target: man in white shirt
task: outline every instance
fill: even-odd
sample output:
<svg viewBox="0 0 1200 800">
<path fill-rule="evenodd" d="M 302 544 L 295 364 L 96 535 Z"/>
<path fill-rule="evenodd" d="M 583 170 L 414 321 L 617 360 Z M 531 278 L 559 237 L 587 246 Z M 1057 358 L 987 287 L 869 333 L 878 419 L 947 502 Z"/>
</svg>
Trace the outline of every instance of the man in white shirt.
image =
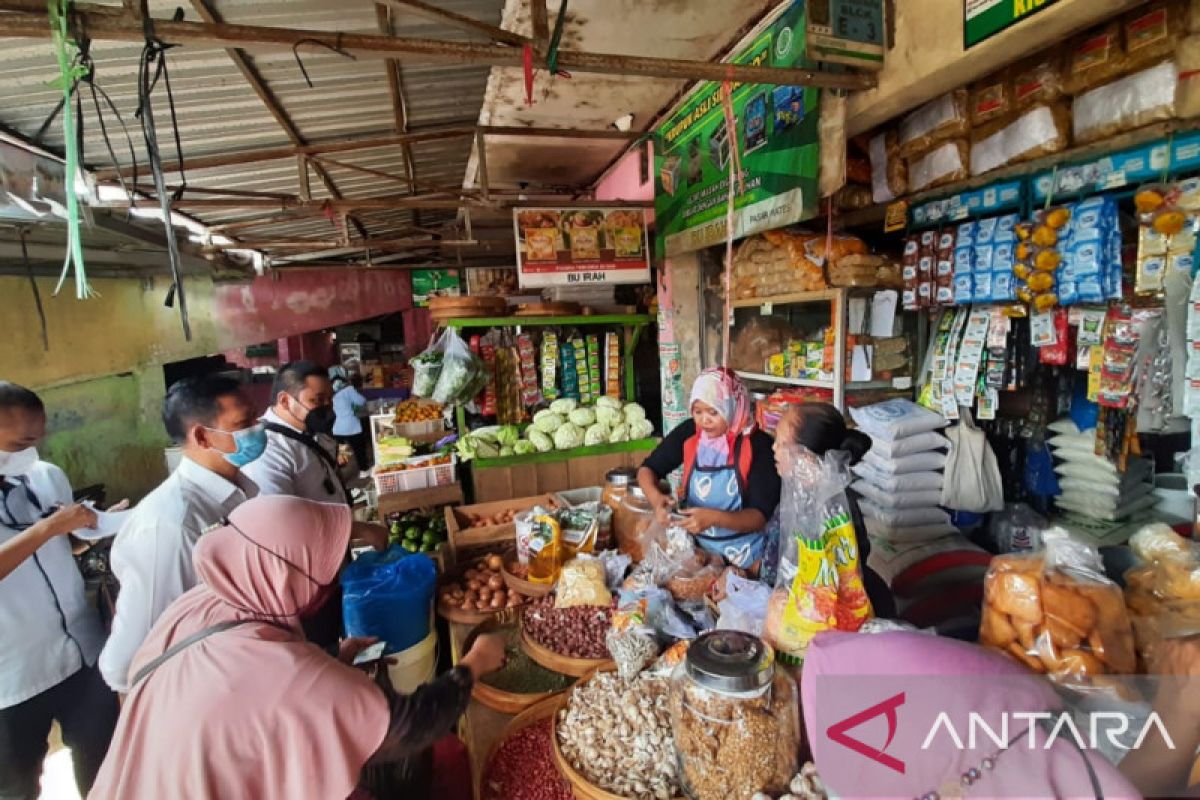
<svg viewBox="0 0 1200 800">
<path fill-rule="evenodd" d="M 86 602 L 84 585 L 65 533 L 96 525 L 95 513 L 74 502 L 70 484 L 60 468 L 40 460 L 35 447 L 45 434 L 46 417 L 42 402 L 31 390 L 0 380 L 0 643 L 0 759 L 0 797 L 4 800 L 33 800 L 39 796 L 39 779 L 53 721 L 59 721 L 65 744 L 70 748 L 79 792 L 86 795 L 105 756 L 118 715 L 117 699 L 102 681 L 94 665 L 104 639 L 98 612 Z"/>
<path fill-rule="evenodd" d="M 336 446 L 332 433 L 335 420 L 332 385 L 325 370 L 311 361 L 297 361 L 284 365 L 278 372 L 273 389 L 273 405 L 262 418 L 268 433 L 268 444 L 263 456 L 244 471 L 257 485 L 261 493 L 296 496 L 320 502 L 348 503 L 349 497 L 337 469 Z"/>
<path fill-rule="evenodd" d="M 105 681 L 117 692 L 127 692 L 130 663 L 159 616 L 174 600 L 197 584 L 191 556 L 197 540 L 245 500 L 258 494 L 257 487 L 240 470 L 260 456 L 267 445 L 265 431 L 255 418 L 254 409 L 235 379 L 215 376 L 184 379 L 171 386 L 164 401 L 163 420 L 168 433 L 182 448 L 182 458 L 176 470 L 135 508 L 117 536 L 111 553 L 112 570 L 121 584 L 110 636 L 98 662 Z"/>
</svg>

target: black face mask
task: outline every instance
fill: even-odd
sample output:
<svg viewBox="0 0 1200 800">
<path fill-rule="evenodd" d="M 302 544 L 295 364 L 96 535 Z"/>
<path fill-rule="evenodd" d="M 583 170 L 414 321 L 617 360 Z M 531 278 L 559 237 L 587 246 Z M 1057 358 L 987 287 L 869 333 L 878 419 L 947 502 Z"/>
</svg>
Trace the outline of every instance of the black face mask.
<svg viewBox="0 0 1200 800">
<path fill-rule="evenodd" d="M 335 412 L 331 406 L 317 406 L 309 410 L 304 422 L 306 432 L 314 436 L 321 434 L 332 435 L 335 419 Z"/>
</svg>

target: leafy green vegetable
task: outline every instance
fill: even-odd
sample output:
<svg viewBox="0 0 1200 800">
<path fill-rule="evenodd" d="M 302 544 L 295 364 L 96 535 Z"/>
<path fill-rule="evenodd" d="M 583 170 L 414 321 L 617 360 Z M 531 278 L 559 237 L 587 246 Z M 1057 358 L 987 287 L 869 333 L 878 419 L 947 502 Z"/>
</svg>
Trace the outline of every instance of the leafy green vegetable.
<svg viewBox="0 0 1200 800">
<path fill-rule="evenodd" d="M 621 423 L 612 428 L 609 438 L 609 443 L 616 443 L 629 441 L 629 424 Z"/>
<path fill-rule="evenodd" d="M 639 404 L 635 402 L 631 402 L 626 404 L 623 408 L 623 412 L 624 420 L 629 423 L 646 419 L 646 413 L 644 408 Z"/>
<path fill-rule="evenodd" d="M 569 413 L 568 418 L 571 423 L 582 428 L 586 428 L 594 424 L 596 417 L 592 409 L 588 408 L 577 408 Z"/>
<path fill-rule="evenodd" d="M 525 455 L 535 453 L 537 449 L 533 442 L 528 440 L 521 440 L 516 442 L 513 446 L 514 453 L 517 455 Z"/>
<path fill-rule="evenodd" d="M 513 446 L 504 445 L 500 448 L 499 453 L 499 457 L 507 457 L 515 455 L 515 450 Z"/>
<path fill-rule="evenodd" d="M 537 452 L 548 452 L 553 450 L 555 446 L 554 441 L 550 435 L 536 428 L 530 428 L 527 433 L 529 440 L 534 446 Z"/>
<path fill-rule="evenodd" d="M 622 409 L 622 404 L 619 399 L 607 396 L 602 396 L 596 399 L 595 405 L 597 409 L 597 415 L 599 415 L 599 409 L 604 408 L 608 408 L 618 412 Z"/>
<path fill-rule="evenodd" d="M 621 422 L 621 413 L 619 408 L 615 409 L 609 406 L 605 406 L 597 405 L 595 409 L 595 416 L 597 424 L 602 424 L 611 428 Z"/>
<path fill-rule="evenodd" d="M 550 410 L 543 410 L 534 415 L 533 426 L 544 433 L 552 434 L 566 422 L 563 416 Z"/>
<path fill-rule="evenodd" d="M 587 428 L 584 437 L 584 445 L 589 446 L 603 444 L 609 442 L 610 430 L 608 426 L 600 423 L 597 423 Z"/>
<path fill-rule="evenodd" d="M 556 449 L 563 450 L 570 449 L 581 446 L 583 442 L 583 433 L 582 429 L 572 423 L 568 422 L 557 429 L 554 433 L 554 445 Z"/>
<path fill-rule="evenodd" d="M 552 402 L 549 410 L 553 412 L 564 416 L 568 415 L 578 407 L 578 401 L 568 398 L 562 398 Z"/>
<path fill-rule="evenodd" d="M 653 434 L 653 426 L 647 419 L 642 419 L 630 423 L 630 438 L 634 440 L 646 438 Z"/>
<path fill-rule="evenodd" d="M 500 428 L 496 436 L 497 442 L 502 446 L 513 446 L 520 438 L 520 431 L 518 427 L 514 425 L 507 425 Z"/>
</svg>

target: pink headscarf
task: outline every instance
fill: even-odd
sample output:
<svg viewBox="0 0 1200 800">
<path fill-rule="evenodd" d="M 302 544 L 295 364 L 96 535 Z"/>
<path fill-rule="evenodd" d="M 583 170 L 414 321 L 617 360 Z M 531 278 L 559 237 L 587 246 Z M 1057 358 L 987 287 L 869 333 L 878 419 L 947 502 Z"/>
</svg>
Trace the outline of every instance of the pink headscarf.
<svg viewBox="0 0 1200 800">
<path fill-rule="evenodd" d="M 262 496 L 244 503 L 231 514 L 231 524 L 205 534 L 195 548 L 194 563 L 202 583 L 174 602 L 156 624 L 131 665 L 131 676 L 179 641 L 203 629 L 230 620 L 267 618 L 281 625 L 249 624 L 216 633 L 180 651 L 132 689 L 124 703 L 113 741 L 89 798 L 96 800 L 209 800 L 290 800 L 306 797 L 340 800 L 354 792 L 362 766 L 382 743 L 390 723 L 386 697 L 363 673 L 343 665 L 306 641 L 294 612 L 312 604 L 323 586 L 335 581 L 349 542 L 351 519 L 348 507 L 283 496 Z"/>
<path fill-rule="evenodd" d="M 748 434 L 753 430 L 754 424 L 747 387 L 735 374 L 724 368 L 718 367 L 704 370 L 693 383 L 689 403 L 689 409 L 698 401 L 712 407 L 725 421 L 728 427 L 726 435 L 712 438 L 702 435 L 699 444 L 697 460 L 700 466 L 723 466 L 729 463 L 731 448 L 738 435 Z"/>
<path fill-rule="evenodd" d="M 933 713 L 948 713 L 966 742 L 966 712 L 973 712 L 998 731 L 1003 711 L 1011 717 L 1010 736 L 1015 738 L 1028 727 L 1011 719 L 1013 712 L 1057 711 L 1063 704 L 1047 681 L 995 652 L 973 645 L 916 632 L 892 632 L 870 635 L 830 631 L 816 635 L 807 651 L 801 678 L 801 698 L 806 731 L 817 769 L 832 794 L 842 798 L 887 797 L 920 797 L 950 782 L 958 786 L 961 774 L 981 764 L 981 751 L 959 750 L 943 735 L 928 749 L 921 748 Z M 1039 730 L 1034 750 L 1024 738 L 997 756 L 993 771 L 981 770 L 981 779 L 964 791 L 968 798 L 1020 798 L 1093 797 L 1087 766 L 1089 762 L 1106 798 L 1134 798 L 1140 795 L 1112 765 L 1094 750 L 1087 751 L 1087 761 L 1065 735 L 1043 750 L 1048 734 Z M 885 715 L 877 714 L 845 734 L 904 762 L 904 774 L 897 774 L 831 740 L 829 725 L 904 691 L 905 704 L 895 709 L 895 727 L 888 732 Z M 991 743 L 984 743 L 979 750 L 991 751 Z"/>
</svg>

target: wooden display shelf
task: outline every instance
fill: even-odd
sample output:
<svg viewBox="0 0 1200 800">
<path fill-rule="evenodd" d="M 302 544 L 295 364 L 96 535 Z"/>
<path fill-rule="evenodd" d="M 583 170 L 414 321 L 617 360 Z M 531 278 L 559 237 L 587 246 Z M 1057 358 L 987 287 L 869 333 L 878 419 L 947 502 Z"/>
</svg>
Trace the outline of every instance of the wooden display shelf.
<svg viewBox="0 0 1200 800">
<path fill-rule="evenodd" d="M 451 484 L 407 491 L 384 494 L 378 497 L 378 506 L 381 517 L 396 513 L 417 509 L 456 504 L 460 504 L 465 500 L 461 483 L 456 482 Z"/>
<path fill-rule="evenodd" d="M 761 373 L 755 373 L 743 371 L 735 371 L 736 375 L 746 381 L 812 388 L 834 390 L 835 382 L 831 380 L 827 381 L 775 376 Z"/>
<path fill-rule="evenodd" d="M 634 314 L 597 314 L 593 315 L 550 316 L 519 316 L 468 318 L 456 318 L 445 320 L 442 324 L 447 327 L 460 328 L 495 327 L 537 327 L 560 326 L 611 325 L 627 325 L 632 326 L 647 325 L 654 321 L 653 316 Z"/>
<path fill-rule="evenodd" d="M 734 308 L 754 308 L 766 306 L 783 305 L 813 304 L 834 301 L 843 297 L 848 290 L 839 288 L 832 288 L 810 292 L 796 293 L 767 297 L 760 297 L 735 300 L 730 304 Z"/>
</svg>

